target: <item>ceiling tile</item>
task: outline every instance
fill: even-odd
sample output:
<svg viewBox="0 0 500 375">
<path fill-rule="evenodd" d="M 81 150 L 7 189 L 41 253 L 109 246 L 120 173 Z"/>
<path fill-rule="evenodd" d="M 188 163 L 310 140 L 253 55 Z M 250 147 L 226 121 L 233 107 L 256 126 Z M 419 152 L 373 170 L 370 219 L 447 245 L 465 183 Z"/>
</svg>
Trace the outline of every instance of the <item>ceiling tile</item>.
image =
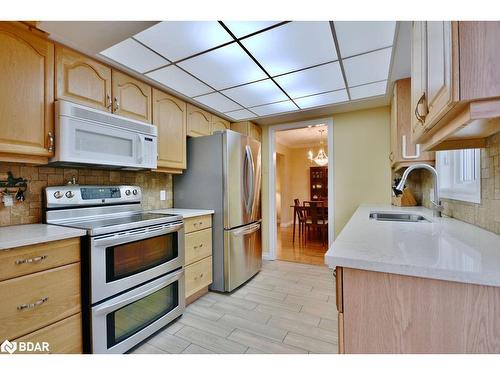
<svg viewBox="0 0 500 375">
<path fill-rule="evenodd" d="M 169 62 L 132 39 L 129 38 L 101 52 L 101 54 L 129 68 L 141 73 L 163 66 L 169 63 Z"/>
<path fill-rule="evenodd" d="M 295 98 L 345 88 L 345 85 L 340 66 L 338 62 L 328 64 L 281 76 L 275 78 L 276 82 L 293 98 Z"/>
<path fill-rule="evenodd" d="M 341 56 L 344 58 L 354 55 L 393 45 L 396 25 L 396 21 L 336 21 L 334 24 L 337 37 L 339 44 Z"/>
<path fill-rule="evenodd" d="M 295 101 L 301 109 L 314 107 L 337 103 L 344 102 L 349 100 L 346 89 L 330 92 L 317 95 L 308 96 L 303 98 L 295 99 Z"/>
<path fill-rule="evenodd" d="M 223 91 L 223 93 L 237 102 L 246 107 L 250 107 L 259 105 L 287 100 L 288 98 L 278 87 L 272 80 L 268 79 L 266 80 L 260 81 L 226 90 Z"/>
<path fill-rule="evenodd" d="M 197 56 L 177 64 L 211 86 L 218 90 L 267 78 L 264 72 L 259 67 L 245 52 L 238 44 L 234 43 Z"/>
<path fill-rule="evenodd" d="M 227 31 L 216 21 L 164 21 L 153 26 L 134 36 L 135 38 L 161 54 L 172 61 L 176 61 L 224 44 L 233 40 Z"/>
<path fill-rule="evenodd" d="M 387 48 L 385 49 L 342 60 L 346 74 L 348 85 L 353 86 L 360 85 L 382 80 L 386 80 L 388 77 L 391 59 L 392 48 Z"/>
<path fill-rule="evenodd" d="M 209 93 L 213 91 L 210 87 L 173 65 L 157 70 L 145 75 L 160 83 L 173 89 L 187 96 L 191 97 Z"/>
<path fill-rule="evenodd" d="M 349 89 L 352 100 L 360 99 L 373 96 L 384 95 L 386 94 L 387 81 L 381 81 L 383 82 L 378 82 L 366 85 L 359 86 L 355 87 Z"/>
<path fill-rule="evenodd" d="M 218 93 L 212 93 L 206 95 L 200 96 L 195 98 L 195 100 L 218 111 L 222 113 L 241 109 L 243 108 L 224 96 Z"/>
<path fill-rule="evenodd" d="M 235 120 L 242 120 L 247 119 L 254 118 L 257 116 L 245 108 L 241 110 L 240 110 L 224 113 L 228 116 L 234 119 Z"/>
<path fill-rule="evenodd" d="M 272 29 L 243 40 L 241 41 L 244 45 L 272 76 L 323 63 L 337 59 L 337 57 L 329 22 L 325 21 L 295 21 Z"/>
<path fill-rule="evenodd" d="M 294 105 L 292 101 L 288 100 L 283 102 L 276 103 L 250 108 L 252 112 L 253 112 L 260 116 L 264 116 L 284 112 L 295 111 L 299 109 Z"/>
<path fill-rule="evenodd" d="M 240 38 L 279 23 L 278 21 L 224 21 L 224 23 L 231 31 L 237 38 Z"/>
</svg>

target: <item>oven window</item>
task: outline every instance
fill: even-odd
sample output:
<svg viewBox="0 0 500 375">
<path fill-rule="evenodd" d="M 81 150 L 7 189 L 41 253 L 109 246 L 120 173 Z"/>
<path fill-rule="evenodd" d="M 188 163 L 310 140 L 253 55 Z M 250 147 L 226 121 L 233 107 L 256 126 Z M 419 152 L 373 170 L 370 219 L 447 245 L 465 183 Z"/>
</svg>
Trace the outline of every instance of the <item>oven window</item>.
<svg viewBox="0 0 500 375">
<path fill-rule="evenodd" d="M 128 243 L 118 245 L 106 248 L 106 281 L 109 282 L 123 278 L 146 270 L 174 259 L 178 257 L 178 232 L 168 234 Z"/>
<path fill-rule="evenodd" d="M 167 314 L 178 306 L 178 281 L 177 281 L 147 296 L 108 314 L 106 318 L 107 324 L 107 347 L 109 348 L 128 338 L 158 319 Z"/>
</svg>

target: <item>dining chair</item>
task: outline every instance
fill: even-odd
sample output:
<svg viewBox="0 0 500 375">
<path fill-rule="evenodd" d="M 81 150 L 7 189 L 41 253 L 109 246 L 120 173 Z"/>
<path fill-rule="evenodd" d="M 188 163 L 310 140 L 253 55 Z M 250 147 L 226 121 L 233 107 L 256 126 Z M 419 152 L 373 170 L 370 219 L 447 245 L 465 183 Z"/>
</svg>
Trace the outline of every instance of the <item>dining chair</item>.
<svg viewBox="0 0 500 375">
<path fill-rule="evenodd" d="M 325 235 L 327 235 L 328 223 L 326 211 L 325 202 L 323 201 L 304 201 L 304 206 L 307 210 L 307 215 L 305 219 L 305 245 L 311 232 L 311 231 L 315 231 L 321 235 L 321 239 L 323 246 L 326 241 Z"/>
<path fill-rule="evenodd" d="M 296 221 L 296 219 L 299 219 L 298 214 L 298 207 L 300 207 L 300 200 L 297 198 L 294 199 L 294 200 L 293 225 L 294 225 L 293 228 L 292 243 L 294 243 L 295 239 L 295 233 L 296 229 L 295 227 Z M 299 222 L 299 232 L 298 236 L 300 241 L 300 229 L 301 231 L 300 224 L 300 220 L 298 220 Z"/>
</svg>

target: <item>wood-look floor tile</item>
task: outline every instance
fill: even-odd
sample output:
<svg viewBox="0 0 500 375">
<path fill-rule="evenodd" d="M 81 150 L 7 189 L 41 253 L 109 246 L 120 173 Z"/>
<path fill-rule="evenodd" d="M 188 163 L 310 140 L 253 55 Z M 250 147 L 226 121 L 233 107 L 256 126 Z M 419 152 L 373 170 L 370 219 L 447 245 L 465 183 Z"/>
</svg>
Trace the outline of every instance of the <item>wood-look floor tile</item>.
<svg viewBox="0 0 500 375">
<path fill-rule="evenodd" d="M 321 318 L 320 320 L 319 327 L 324 329 L 336 332 L 338 331 L 338 323 L 337 316 L 335 316 L 334 319 Z"/>
<path fill-rule="evenodd" d="M 236 329 L 228 338 L 228 339 L 241 344 L 257 349 L 261 351 L 266 352 L 277 354 L 288 354 L 307 353 L 307 351 L 299 348 L 279 343 L 273 340 L 268 339 L 258 335 L 252 334 L 248 332 Z"/>
<path fill-rule="evenodd" d="M 247 309 L 252 311 L 256 306 L 257 304 L 248 300 L 234 296 L 230 294 L 214 293 L 210 293 L 205 296 L 208 299 L 214 300 L 216 302 L 222 302 L 234 305 L 238 307 Z"/>
<path fill-rule="evenodd" d="M 237 296 L 241 296 L 241 298 L 243 298 L 250 293 L 260 295 L 266 297 L 275 299 L 279 301 L 283 301 L 286 297 L 286 293 L 256 288 L 250 285 L 249 285 L 240 289 L 233 293 L 233 295 Z"/>
<path fill-rule="evenodd" d="M 314 298 L 321 302 L 328 302 L 330 295 L 323 292 L 318 292 L 313 288 L 304 290 L 304 289 L 290 287 L 276 286 L 274 291 L 285 293 L 288 295 L 301 296 L 310 298 Z"/>
<path fill-rule="evenodd" d="M 227 337 L 232 331 L 234 329 L 221 323 L 220 324 L 220 319 L 217 321 L 212 321 L 201 317 L 194 314 L 190 314 L 189 312 L 185 312 L 183 316 L 181 317 L 180 322 L 184 325 L 199 329 L 222 337 Z"/>
<path fill-rule="evenodd" d="M 287 330 L 279 328 L 275 326 L 271 326 L 264 324 L 254 322 L 243 318 L 228 314 L 226 314 L 221 318 L 219 322 L 229 327 L 235 328 L 249 332 L 275 340 L 281 342 L 287 334 Z"/>
<path fill-rule="evenodd" d="M 215 354 L 215 353 L 198 345 L 194 344 L 190 344 L 182 353 L 183 354 Z"/>
<path fill-rule="evenodd" d="M 186 311 L 188 312 L 202 317 L 213 321 L 216 321 L 221 318 L 223 314 L 219 313 L 216 311 L 211 307 L 196 305 L 191 304 L 186 307 Z"/>
<path fill-rule="evenodd" d="M 162 331 L 148 340 L 147 343 L 157 348 L 169 353 L 176 354 L 180 353 L 190 345 L 190 342 L 179 337 L 169 334 L 164 331 Z M 184 326 L 181 330 L 185 328 Z"/>
<path fill-rule="evenodd" d="M 320 318 L 317 316 L 299 312 L 295 312 L 265 305 L 260 305 L 256 307 L 256 311 L 257 311 L 269 314 L 273 316 L 282 317 L 293 320 L 301 321 L 305 323 L 317 326 L 319 324 Z"/>
<path fill-rule="evenodd" d="M 242 354 L 247 350 L 248 346 L 226 339 L 192 327 L 186 326 L 176 333 L 177 336 L 191 343 L 193 343 L 216 353 L 229 353 Z"/>
<path fill-rule="evenodd" d="M 338 354 L 338 345 L 330 343 L 294 333 L 289 332 L 285 338 L 283 343 L 293 346 L 301 348 L 308 351 L 312 353 L 319 353 Z"/>
<path fill-rule="evenodd" d="M 301 322 L 294 320 L 287 319 L 282 317 L 273 317 L 268 321 L 267 325 L 271 327 L 275 327 L 285 331 L 296 333 L 305 336 L 313 338 L 335 344 L 339 343 L 338 342 L 338 336 L 337 332 L 321 328 Z"/>
<path fill-rule="evenodd" d="M 338 314 L 335 303 L 324 303 L 320 304 L 319 303 L 311 305 L 303 305 L 300 311 L 306 313 L 317 316 L 323 318 L 330 319 L 334 319 Z"/>
<path fill-rule="evenodd" d="M 301 311 L 302 305 L 285 301 L 280 301 L 273 298 L 255 294 L 249 292 L 245 297 L 245 299 L 255 302 L 261 305 L 265 305 L 275 307 L 281 309 L 297 312 Z"/>
<path fill-rule="evenodd" d="M 287 302 L 315 308 L 318 307 L 321 311 L 325 310 L 332 309 L 336 311 L 336 306 L 335 302 L 331 303 L 323 300 L 323 301 L 314 297 L 300 296 L 289 294 L 286 297 L 284 302 Z"/>
<path fill-rule="evenodd" d="M 229 314 L 249 320 L 253 321 L 253 322 L 265 324 L 269 320 L 271 316 L 269 313 L 259 311 L 242 309 L 234 305 L 228 304 L 221 302 L 213 304 L 212 309 L 221 314 Z"/>
<path fill-rule="evenodd" d="M 175 320 L 175 321 L 171 323 L 166 327 L 165 327 L 164 331 L 168 333 L 173 335 L 174 334 L 184 326 L 183 324 L 178 321 L 180 320 Z"/>
<path fill-rule="evenodd" d="M 169 354 L 169 353 L 162 350 L 146 342 L 147 343 L 142 343 L 141 345 L 131 352 L 129 353 L 132 354 Z"/>
</svg>

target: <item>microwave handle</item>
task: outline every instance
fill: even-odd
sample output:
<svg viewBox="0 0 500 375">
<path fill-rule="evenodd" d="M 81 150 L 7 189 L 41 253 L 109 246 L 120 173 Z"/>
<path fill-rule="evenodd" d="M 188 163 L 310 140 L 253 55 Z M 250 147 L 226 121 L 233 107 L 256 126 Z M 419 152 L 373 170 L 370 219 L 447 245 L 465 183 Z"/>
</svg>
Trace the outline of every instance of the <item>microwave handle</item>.
<svg viewBox="0 0 500 375">
<path fill-rule="evenodd" d="M 144 149 L 143 145 L 144 141 L 144 137 L 141 135 L 137 135 L 138 139 L 137 150 L 137 160 L 138 164 L 142 164 L 143 162 L 143 155 Z"/>
<path fill-rule="evenodd" d="M 147 296 L 167 286 L 180 279 L 184 275 L 184 271 L 185 270 L 181 269 L 176 272 L 170 275 L 166 278 L 160 282 L 145 290 L 139 293 L 129 297 L 121 298 L 119 296 L 107 302 L 105 302 L 98 307 L 92 309 L 95 315 L 105 315 L 110 312 L 115 311 L 120 308 L 134 302 Z"/>
</svg>

